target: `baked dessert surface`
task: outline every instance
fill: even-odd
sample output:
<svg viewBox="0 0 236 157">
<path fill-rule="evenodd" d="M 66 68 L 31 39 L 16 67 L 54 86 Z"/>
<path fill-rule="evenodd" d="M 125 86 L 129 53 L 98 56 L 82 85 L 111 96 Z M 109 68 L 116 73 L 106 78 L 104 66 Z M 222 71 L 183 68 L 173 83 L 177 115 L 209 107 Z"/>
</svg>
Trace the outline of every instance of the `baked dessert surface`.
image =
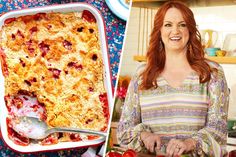
<svg viewBox="0 0 236 157">
<path fill-rule="evenodd" d="M 16 96 L 22 94 L 36 97 L 39 103 L 45 107 L 46 117 L 46 121 L 48 125 L 53 127 L 57 126 L 68 127 L 72 127 L 96 130 L 106 130 L 108 118 L 106 113 L 107 107 L 102 99 L 107 96 L 104 85 L 104 75 L 103 60 L 100 45 L 98 27 L 96 21 L 89 21 L 83 18 L 81 13 L 72 13 L 39 13 L 35 15 L 29 15 L 11 19 L 5 23 L 0 32 L 1 48 L 4 53 L 4 66 L 3 68 L 5 76 L 5 96 Z M 11 102 L 6 104 L 13 104 Z"/>
</svg>

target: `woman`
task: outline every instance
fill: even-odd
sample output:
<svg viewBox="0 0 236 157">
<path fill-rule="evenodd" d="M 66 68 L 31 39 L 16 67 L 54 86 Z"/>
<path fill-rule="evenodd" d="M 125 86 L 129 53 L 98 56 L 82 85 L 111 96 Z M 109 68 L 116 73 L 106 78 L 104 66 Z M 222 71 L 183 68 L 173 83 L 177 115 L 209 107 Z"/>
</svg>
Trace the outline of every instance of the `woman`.
<svg viewBox="0 0 236 157">
<path fill-rule="evenodd" d="M 147 61 L 146 65 L 139 67 L 129 86 L 128 92 L 126 98 L 118 128 L 118 139 L 121 145 L 124 145 L 137 151 L 143 151 L 147 150 L 151 152 L 159 151 L 165 149 L 167 156 L 173 156 L 187 153 L 191 153 L 202 156 L 204 155 L 218 157 L 225 155 L 225 148 L 227 136 L 227 112 L 229 92 L 222 67 L 218 64 L 210 61 L 204 58 L 204 52 L 201 43 L 200 34 L 197 29 L 193 13 L 185 4 L 175 1 L 169 1 L 162 6 L 158 11 L 155 17 L 154 26 L 151 36 L 149 46 L 146 57 Z"/>
</svg>

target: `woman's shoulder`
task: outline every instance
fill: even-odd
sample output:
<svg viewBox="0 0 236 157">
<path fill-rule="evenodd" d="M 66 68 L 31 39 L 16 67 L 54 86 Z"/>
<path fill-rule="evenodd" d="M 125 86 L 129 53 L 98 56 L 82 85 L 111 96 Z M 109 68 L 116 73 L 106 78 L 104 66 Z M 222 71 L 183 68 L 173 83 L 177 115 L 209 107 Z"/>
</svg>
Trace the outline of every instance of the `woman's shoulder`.
<svg viewBox="0 0 236 157">
<path fill-rule="evenodd" d="M 139 75 L 145 70 L 146 64 L 147 63 L 143 63 L 138 66 L 137 67 L 135 73 L 135 75 Z"/>
<path fill-rule="evenodd" d="M 207 60 L 208 65 L 209 65 L 212 70 L 212 74 L 214 74 L 211 76 L 224 76 L 224 71 L 222 66 L 218 63 L 213 61 Z"/>
<path fill-rule="evenodd" d="M 138 83 L 139 85 L 141 81 L 141 75 L 144 70 L 145 70 L 146 65 L 147 64 L 143 63 L 138 66 L 137 67 L 132 77 L 132 80 Z"/>
<path fill-rule="evenodd" d="M 206 61 L 207 63 L 210 67 L 210 68 L 221 69 L 222 69 L 222 67 L 219 63 L 209 60 Z"/>
</svg>

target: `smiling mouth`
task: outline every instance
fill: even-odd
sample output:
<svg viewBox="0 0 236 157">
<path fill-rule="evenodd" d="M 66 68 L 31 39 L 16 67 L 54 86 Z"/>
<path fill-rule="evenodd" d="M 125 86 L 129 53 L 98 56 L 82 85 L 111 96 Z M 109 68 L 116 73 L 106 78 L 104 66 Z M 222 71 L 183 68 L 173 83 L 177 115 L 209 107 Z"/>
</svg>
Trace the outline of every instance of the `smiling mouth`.
<svg viewBox="0 0 236 157">
<path fill-rule="evenodd" d="M 173 41 L 179 41 L 183 38 L 181 37 L 171 37 L 170 40 Z"/>
</svg>

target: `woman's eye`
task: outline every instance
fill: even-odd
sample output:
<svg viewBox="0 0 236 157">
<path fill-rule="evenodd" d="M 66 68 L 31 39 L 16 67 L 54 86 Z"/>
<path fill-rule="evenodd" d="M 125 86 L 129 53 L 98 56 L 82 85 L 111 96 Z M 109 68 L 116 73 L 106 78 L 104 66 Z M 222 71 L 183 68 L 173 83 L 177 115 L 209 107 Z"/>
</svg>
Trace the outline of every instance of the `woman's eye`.
<svg viewBox="0 0 236 157">
<path fill-rule="evenodd" d="M 163 26 L 167 27 L 171 27 L 171 24 L 166 24 Z"/>
<path fill-rule="evenodd" d="M 182 27 L 186 27 L 186 25 L 187 24 L 183 23 L 178 26 Z"/>
</svg>

